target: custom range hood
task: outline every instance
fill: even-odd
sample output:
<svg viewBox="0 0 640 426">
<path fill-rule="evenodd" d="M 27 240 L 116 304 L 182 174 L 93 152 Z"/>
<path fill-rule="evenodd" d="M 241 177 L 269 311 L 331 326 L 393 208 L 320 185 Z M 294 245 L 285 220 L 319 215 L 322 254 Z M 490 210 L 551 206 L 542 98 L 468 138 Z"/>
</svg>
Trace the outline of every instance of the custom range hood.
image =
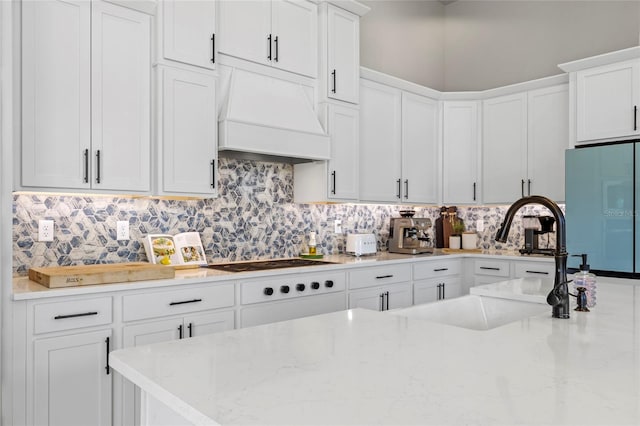
<svg viewBox="0 0 640 426">
<path fill-rule="evenodd" d="M 254 159 L 265 159 L 293 163 L 317 160 L 327 160 L 330 156 L 329 139 L 319 121 L 310 99 L 313 92 L 312 87 L 273 77 L 236 68 L 221 67 L 223 101 L 219 116 L 219 147 L 220 155 Z"/>
</svg>

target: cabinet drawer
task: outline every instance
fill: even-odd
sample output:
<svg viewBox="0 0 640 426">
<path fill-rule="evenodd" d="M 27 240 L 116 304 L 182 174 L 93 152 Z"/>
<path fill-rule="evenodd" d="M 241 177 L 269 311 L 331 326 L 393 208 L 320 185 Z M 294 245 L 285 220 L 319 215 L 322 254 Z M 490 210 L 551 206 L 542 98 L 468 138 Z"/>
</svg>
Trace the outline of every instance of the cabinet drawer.
<svg viewBox="0 0 640 426">
<path fill-rule="evenodd" d="M 172 291 L 152 292 L 123 296 L 123 321 L 129 321 L 187 313 L 233 306 L 235 304 L 234 283 L 218 285 L 214 284 Z"/>
<path fill-rule="evenodd" d="M 491 260 L 475 260 L 474 265 L 474 273 L 477 275 L 488 275 L 500 277 L 510 277 L 510 265 L 509 261 Z"/>
<path fill-rule="evenodd" d="M 41 303 L 34 305 L 34 334 L 53 332 L 108 324 L 112 322 L 112 297 L 99 297 L 101 298 L 77 300 L 61 302 Z"/>
<path fill-rule="evenodd" d="M 515 270 L 515 278 L 531 277 L 548 278 L 554 279 L 555 273 L 555 263 L 529 262 L 517 262 L 514 264 Z"/>
<path fill-rule="evenodd" d="M 241 301 L 242 305 L 269 301 L 296 298 L 307 296 L 314 296 L 320 294 L 331 293 L 344 291 L 346 278 L 344 272 L 325 273 L 315 274 L 285 275 L 267 279 L 257 279 L 240 282 L 241 296 Z M 281 292 L 281 287 L 286 287 L 290 290 L 286 293 Z M 272 289 L 274 293 L 270 294 L 264 293 L 266 289 Z M 297 285 L 302 285 L 302 289 L 298 290 Z"/>
<path fill-rule="evenodd" d="M 354 289 L 407 281 L 411 281 L 411 265 L 409 264 L 400 265 L 378 266 L 360 269 L 349 272 L 349 288 Z"/>
<path fill-rule="evenodd" d="M 454 260 L 446 260 L 441 260 L 429 261 L 417 263 L 413 265 L 413 276 L 414 280 L 427 279 L 442 276 L 457 275 L 461 273 L 461 260 L 458 259 Z"/>
</svg>

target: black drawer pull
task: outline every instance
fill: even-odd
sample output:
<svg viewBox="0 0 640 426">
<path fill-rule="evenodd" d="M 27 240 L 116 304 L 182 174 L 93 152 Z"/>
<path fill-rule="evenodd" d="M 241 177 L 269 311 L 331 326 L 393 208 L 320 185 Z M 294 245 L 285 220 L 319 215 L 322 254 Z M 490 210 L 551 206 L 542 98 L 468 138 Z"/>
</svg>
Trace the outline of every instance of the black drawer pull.
<svg viewBox="0 0 640 426">
<path fill-rule="evenodd" d="M 54 317 L 54 320 L 64 319 L 80 317 L 96 315 L 99 313 L 94 311 L 95 312 L 88 312 L 75 314 L 63 315 L 59 315 Z"/>
<path fill-rule="evenodd" d="M 432 270 L 435 272 L 446 271 L 449 269 L 447 268 L 439 268 Z"/>
<path fill-rule="evenodd" d="M 487 270 L 501 271 L 499 267 L 487 267 L 481 266 L 480 269 Z"/>
<path fill-rule="evenodd" d="M 392 275 L 383 275 L 381 276 L 376 276 L 376 279 L 381 279 L 390 278 L 394 276 Z"/>
<path fill-rule="evenodd" d="M 176 302 L 171 302 L 169 305 L 171 306 L 184 304 L 201 302 L 203 300 L 201 299 L 195 299 L 191 300 Z"/>
<path fill-rule="evenodd" d="M 549 273 L 544 271 L 537 271 L 527 270 L 524 272 L 532 274 L 549 275 Z"/>
<path fill-rule="evenodd" d="M 211 38 L 212 46 L 211 61 L 214 65 L 215 63 L 215 51 L 216 53 L 215 44 L 215 33 L 213 33 Z"/>
<path fill-rule="evenodd" d="M 179 339 L 183 339 L 183 326 L 181 323 L 178 328 L 179 334 Z"/>
<path fill-rule="evenodd" d="M 110 349 L 110 337 L 107 337 L 105 341 L 106 345 L 106 367 L 105 365 L 106 374 L 109 375 L 110 373 L 109 359 Z"/>
</svg>

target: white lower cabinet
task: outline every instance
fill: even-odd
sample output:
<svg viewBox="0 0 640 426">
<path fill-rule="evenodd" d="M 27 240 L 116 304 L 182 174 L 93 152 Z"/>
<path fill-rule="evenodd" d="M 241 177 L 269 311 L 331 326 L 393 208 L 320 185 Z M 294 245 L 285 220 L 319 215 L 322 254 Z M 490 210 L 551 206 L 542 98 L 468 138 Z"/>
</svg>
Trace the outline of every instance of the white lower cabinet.
<svg viewBox="0 0 640 426">
<path fill-rule="evenodd" d="M 414 305 L 433 302 L 436 301 L 458 297 L 462 295 L 462 281 L 460 277 L 456 276 L 449 276 L 451 277 L 436 278 L 428 280 L 414 282 L 413 303 Z"/>
<path fill-rule="evenodd" d="M 412 287 L 411 283 L 400 283 L 354 291 L 349 294 L 349 309 L 357 308 L 361 308 L 373 310 L 382 311 L 407 307 L 413 305 L 413 300 Z"/>
<path fill-rule="evenodd" d="M 511 278 L 510 266 L 510 262 L 509 260 L 475 259 L 474 262 L 474 286 L 488 284 L 507 280 Z"/>
<path fill-rule="evenodd" d="M 63 336 L 35 340 L 33 346 L 34 353 L 33 390 L 33 425 L 61 426 L 86 425 L 104 426 L 112 424 L 112 373 L 107 363 L 112 335 L 110 328 L 98 331 L 77 333 Z"/>
<path fill-rule="evenodd" d="M 301 298 L 270 303 L 264 303 L 256 304 L 246 307 L 241 310 L 240 317 L 241 327 L 249 327 L 264 324 L 316 315 L 343 310 L 345 309 L 345 297 L 342 291 L 341 292 Z"/>
</svg>

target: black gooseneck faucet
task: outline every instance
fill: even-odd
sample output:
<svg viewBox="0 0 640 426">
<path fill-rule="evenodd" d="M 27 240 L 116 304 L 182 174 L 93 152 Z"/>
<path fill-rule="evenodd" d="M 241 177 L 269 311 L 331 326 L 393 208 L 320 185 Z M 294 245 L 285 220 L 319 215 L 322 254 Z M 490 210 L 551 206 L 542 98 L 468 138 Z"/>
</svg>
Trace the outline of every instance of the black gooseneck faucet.
<svg viewBox="0 0 640 426">
<path fill-rule="evenodd" d="M 495 238 L 496 241 L 505 243 L 514 217 L 517 211 L 525 205 L 534 204 L 538 204 L 542 205 L 550 210 L 555 218 L 556 226 L 556 247 L 554 252 L 555 264 L 555 275 L 553 288 L 547 297 L 547 303 L 552 306 L 552 317 L 557 318 L 570 318 L 569 298 L 569 294 L 567 278 L 567 273 L 566 230 L 564 214 L 555 202 L 545 197 L 535 195 L 522 198 L 513 203 L 509 208 Z"/>
</svg>

